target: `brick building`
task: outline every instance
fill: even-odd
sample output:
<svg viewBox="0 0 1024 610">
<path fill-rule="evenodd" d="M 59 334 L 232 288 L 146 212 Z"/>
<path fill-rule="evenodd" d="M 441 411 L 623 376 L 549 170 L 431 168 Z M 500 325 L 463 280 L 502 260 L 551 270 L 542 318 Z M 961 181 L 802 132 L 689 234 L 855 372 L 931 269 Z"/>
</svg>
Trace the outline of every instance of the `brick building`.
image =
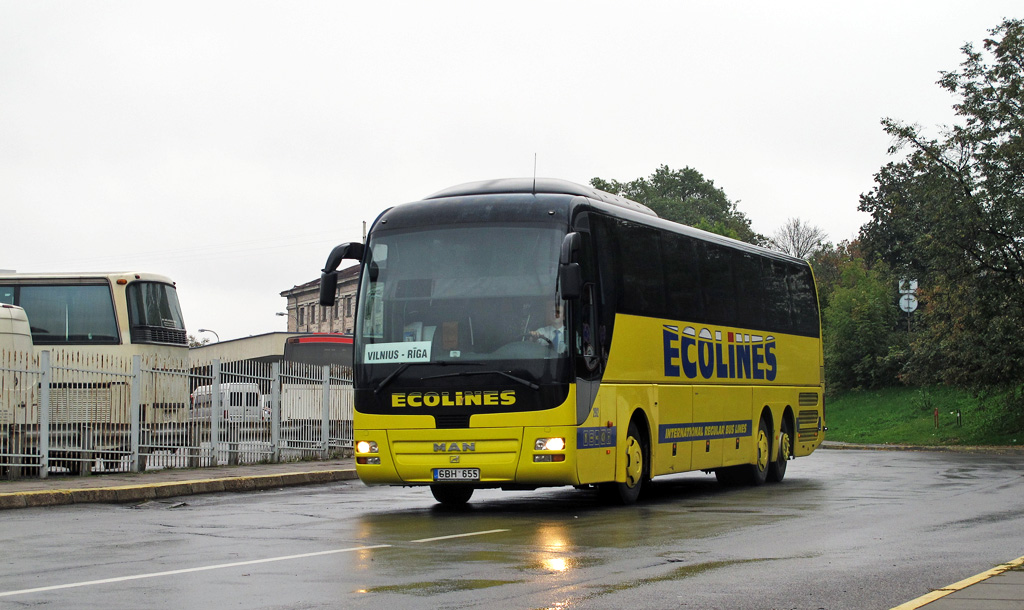
<svg viewBox="0 0 1024 610">
<path fill-rule="evenodd" d="M 287 328 L 288 332 L 313 333 L 353 333 L 355 324 L 355 304 L 358 281 L 359 266 L 355 265 L 339 271 L 335 305 L 331 307 L 319 306 L 319 279 L 299 285 L 281 292 L 281 296 L 287 298 Z"/>
</svg>

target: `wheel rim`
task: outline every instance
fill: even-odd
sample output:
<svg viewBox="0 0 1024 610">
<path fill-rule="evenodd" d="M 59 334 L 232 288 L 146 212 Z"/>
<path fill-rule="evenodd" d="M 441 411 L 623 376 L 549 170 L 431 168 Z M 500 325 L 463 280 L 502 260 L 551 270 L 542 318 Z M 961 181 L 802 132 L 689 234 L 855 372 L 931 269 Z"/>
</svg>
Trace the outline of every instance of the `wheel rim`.
<svg viewBox="0 0 1024 610">
<path fill-rule="evenodd" d="M 627 438 L 626 457 L 626 485 L 631 488 L 636 486 L 640 481 L 643 469 L 643 457 L 641 445 L 636 438 L 631 436 Z"/>
<path fill-rule="evenodd" d="M 758 469 L 762 471 L 767 468 L 769 461 L 769 447 L 768 436 L 764 429 L 760 429 L 758 433 L 757 443 L 758 451 L 758 459 L 757 463 Z"/>
<path fill-rule="evenodd" d="M 784 465 L 788 459 L 791 452 L 791 439 L 787 431 L 783 430 L 780 441 L 780 445 L 779 462 Z"/>
</svg>

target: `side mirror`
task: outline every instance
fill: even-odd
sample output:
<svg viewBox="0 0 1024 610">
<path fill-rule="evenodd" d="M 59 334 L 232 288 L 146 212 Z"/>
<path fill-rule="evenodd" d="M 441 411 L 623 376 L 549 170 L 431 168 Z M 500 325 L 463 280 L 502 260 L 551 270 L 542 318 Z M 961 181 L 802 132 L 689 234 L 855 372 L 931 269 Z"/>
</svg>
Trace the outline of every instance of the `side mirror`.
<svg viewBox="0 0 1024 610">
<path fill-rule="evenodd" d="M 560 253 L 559 262 L 562 266 L 576 261 L 576 255 L 580 248 L 581 239 L 579 233 L 573 232 L 567 234 L 563 240 Z"/>
<path fill-rule="evenodd" d="M 335 296 L 337 285 L 337 269 L 342 260 L 349 259 L 361 260 L 364 253 L 364 244 L 357 242 L 351 242 L 337 246 L 330 252 L 321 275 L 319 298 L 320 306 L 333 306 L 335 302 Z"/>
<path fill-rule="evenodd" d="M 321 273 L 321 277 L 319 291 L 319 304 L 326 307 L 334 306 L 337 284 L 337 271 Z"/>
<path fill-rule="evenodd" d="M 580 298 L 582 291 L 582 276 L 580 264 L 574 262 L 568 264 L 560 265 L 559 270 L 559 285 L 562 298 L 568 300 L 575 300 Z"/>
</svg>

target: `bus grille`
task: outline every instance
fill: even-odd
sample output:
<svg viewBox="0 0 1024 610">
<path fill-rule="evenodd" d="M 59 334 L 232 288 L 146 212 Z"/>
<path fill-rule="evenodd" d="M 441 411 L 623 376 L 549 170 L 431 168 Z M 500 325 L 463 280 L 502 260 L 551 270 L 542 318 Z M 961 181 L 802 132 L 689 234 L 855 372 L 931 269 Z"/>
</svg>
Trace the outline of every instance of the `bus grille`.
<svg viewBox="0 0 1024 610">
<path fill-rule="evenodd" d="M 435 415 L 435 427 L 438 429 L 456 429 L 469 428 L 470 414 L 447 414 L 445 415 Z"/>
<path fill-rule="evenodd" d="M 817 411 L 813 410 L 801 410 L 799 414 L 797 422 L 798 432 L 798 440 L 802 441 L 813 440 L 818 436 L 818 426 L 819 416 Z"/>
<path fill-rule="evenodd" d="M 799 394 L 799 406 L 818 406 L 818 393 L 811 393 L 803 392 Z"/>
<path fill-rule="evenodd" d="M 132 343 L 146 343 L 167 344 L 188 346 L 187 334 L 185 330 L 181 329 L 174 329 L 155 326 L 136 326 L 132 328 Z"/>
</svg>

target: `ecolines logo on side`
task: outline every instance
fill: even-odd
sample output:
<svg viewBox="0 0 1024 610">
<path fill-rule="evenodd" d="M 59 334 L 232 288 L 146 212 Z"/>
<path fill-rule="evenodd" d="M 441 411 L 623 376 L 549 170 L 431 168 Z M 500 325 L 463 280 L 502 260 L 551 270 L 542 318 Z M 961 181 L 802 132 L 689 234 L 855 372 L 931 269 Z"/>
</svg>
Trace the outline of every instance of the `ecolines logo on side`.
<svg viewBox="0 0 1024 610">
<path fill-rule="evenodd" d="M 395 393 L 391 395 L 392 407 L 486 406 L 507 406 L 514 405 L 516 401 L 516 392 L 512 390 L 503 390 L 501 391 L 476 391 Z"/>
<path fill-rule="evenodd" d="M 778 370 L 777 358 L 774 352 L 776 345 L 774 337 L 729 332 L 725 333 L 702 328 L 698 331 L 688 326 L 681 330 L 676 326 L 664 325 L 663 331 L 664 373 L 666 377 L 684 377 L 695 380 L 698 376 L 704 379 L 749 379 L 775 381 Z"/>
</svg>

